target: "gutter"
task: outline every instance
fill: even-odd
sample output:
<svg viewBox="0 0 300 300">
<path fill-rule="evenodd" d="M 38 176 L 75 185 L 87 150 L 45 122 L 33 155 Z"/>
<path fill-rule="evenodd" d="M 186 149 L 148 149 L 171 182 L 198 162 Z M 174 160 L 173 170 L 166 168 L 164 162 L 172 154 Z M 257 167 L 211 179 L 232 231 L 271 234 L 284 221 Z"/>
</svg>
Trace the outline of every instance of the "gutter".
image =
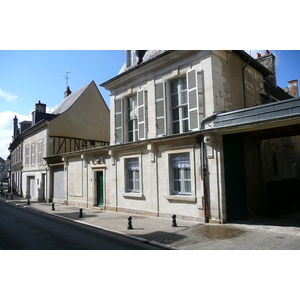
<svg viewBox="0 0 300 300">
<path fill-rule="evenodd" d="M 196 135 L 199 137 L 200 151 L 200 156 L 202 171 L 201 169 L 201 174 L 203 185 L 203 195 L 202 199 L 204 214 L 205 223 L 209 223 L 209 177 L 207 171 L 207 161 L 205 143 L 203 134 L 198 134 L 200 135 Z M 209 122 L 211 122 L 216 119 L 216 118 L 218 114 L 217 112 L 201 120 L 200 130 L 204 130 L 205 128 L 205 124 Z"/>
</svg>

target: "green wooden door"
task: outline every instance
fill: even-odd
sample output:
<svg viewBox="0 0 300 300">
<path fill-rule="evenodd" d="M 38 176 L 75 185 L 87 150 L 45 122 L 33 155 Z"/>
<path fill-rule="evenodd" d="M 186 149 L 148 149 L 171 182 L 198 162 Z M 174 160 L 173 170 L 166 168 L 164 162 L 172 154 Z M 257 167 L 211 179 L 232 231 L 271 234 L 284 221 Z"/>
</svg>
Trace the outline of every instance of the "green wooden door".
<svg viewBox="0 0 300 300">
<path fill-rule="evenodd" d="M 104 196 L 103 185 L 104 187 L 103 178 L 103 171 L 99 171 L 98 173 L 97 171 L 97 205 L 98 207 L 102 207 L 104 203 Z"/>
</svg>

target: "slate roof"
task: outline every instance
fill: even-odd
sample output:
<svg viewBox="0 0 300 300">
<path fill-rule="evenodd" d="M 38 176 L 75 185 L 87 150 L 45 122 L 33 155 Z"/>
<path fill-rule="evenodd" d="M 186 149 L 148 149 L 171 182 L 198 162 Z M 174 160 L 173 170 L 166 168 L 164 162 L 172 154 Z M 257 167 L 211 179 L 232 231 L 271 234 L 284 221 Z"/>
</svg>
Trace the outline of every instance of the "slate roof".
<svg viewBox="0 0 300 300">
<path fill-rule="evenodd" d="M 52 113 L 52 114 L 57 115 L 61 114 L 68 110 L 76 101 L 83 93 L 87 88 L 93 81 L 91 81 L 91 82 L 85 85 L 73 92 L 62 101 L 55 109 Z"/>
</svg>

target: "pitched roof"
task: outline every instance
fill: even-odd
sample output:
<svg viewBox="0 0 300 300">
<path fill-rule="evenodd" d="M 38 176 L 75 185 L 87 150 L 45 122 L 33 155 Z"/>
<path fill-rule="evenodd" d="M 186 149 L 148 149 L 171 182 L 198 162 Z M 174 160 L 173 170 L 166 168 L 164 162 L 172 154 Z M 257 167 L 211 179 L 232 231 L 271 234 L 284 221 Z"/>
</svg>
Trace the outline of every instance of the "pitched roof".
<svg viewBox="0 0 300 300">
<path fill-rule="evenodd" d="M 87 88 L 93 81 L 91 81 L 91 82 L 83 86 L 72 93 L 63 100 L 55 109 L 52 113 L 52 114 L 56 115 L 61 114 L 68 110 L 76 101 L 83 93 Z"/>
</svg>

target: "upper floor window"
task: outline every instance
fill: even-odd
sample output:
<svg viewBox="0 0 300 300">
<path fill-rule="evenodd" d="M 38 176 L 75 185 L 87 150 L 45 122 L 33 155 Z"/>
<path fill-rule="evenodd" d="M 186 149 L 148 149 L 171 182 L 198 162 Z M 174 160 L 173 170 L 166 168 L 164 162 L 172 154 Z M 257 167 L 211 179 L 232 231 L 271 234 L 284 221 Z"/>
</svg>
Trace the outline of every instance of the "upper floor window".
<svg viewBox="0 0 300 300">
<path fill-rule="evenodd" d="M 182 77 L 184 78 L 177 79 L 170 82 L 170 87 L 171 109 L 171 121 L 172 125 L 171 126 L 173 134 L 185 132 L 189 131 L 188 120 L 188 109 L 187 92 L 187 88 L 186 77 Z"/>
<path fill-rule="evenodd" d="M 115 117 L 115 143 L 117 144 L 125 142 L 130 142 L 145 139 L 147 130 L 147 115 L 146 111 L 147 103 L 147 91 L 141 89 L 135 94 L 125 98 L 116 98 L 114 103 Z"/>
<path fill-rule="evenodd" d="M 28 166 L 29 164 L 29 148 L 28 144 L 25 148 L 25 165 Z"/>
<path fill-rule="evenodd" d="M 138 140 L 138 122 L 137 117 L 138 119 L 137 112 L 138 114 L 137 107 L 137 95 L 134 95 L 134 96 L 127 98 L 127 127 L 128 137 L 128 141 L 134 141 Z"/>
<path fill-rule="evenodd" d="M 157 136 L 162 136 L 168 134 L 176 134 L 200 129 L 200 120 L 203 116 L 202 76 L 202 73 L 197 71 L 196 69 L 190 69 L 183 77 L 174 79 L 170 81 L 157 81 L 155 85 L 156 122 L 156 132 Z"/>
<path fill-rule="evenodd" d="M 35 144 L 32 144 L 31 147 L 31 165 L 35 165 L 35 158 L 36 160 L 35 155 L 36 157 L 35 148 Z"/>
<path fill-rule="evenodd" d="M 43 162 L 43 140 L 40 140 L 38 143 L 38 163 L 40 166 Z"/>
</svg>

